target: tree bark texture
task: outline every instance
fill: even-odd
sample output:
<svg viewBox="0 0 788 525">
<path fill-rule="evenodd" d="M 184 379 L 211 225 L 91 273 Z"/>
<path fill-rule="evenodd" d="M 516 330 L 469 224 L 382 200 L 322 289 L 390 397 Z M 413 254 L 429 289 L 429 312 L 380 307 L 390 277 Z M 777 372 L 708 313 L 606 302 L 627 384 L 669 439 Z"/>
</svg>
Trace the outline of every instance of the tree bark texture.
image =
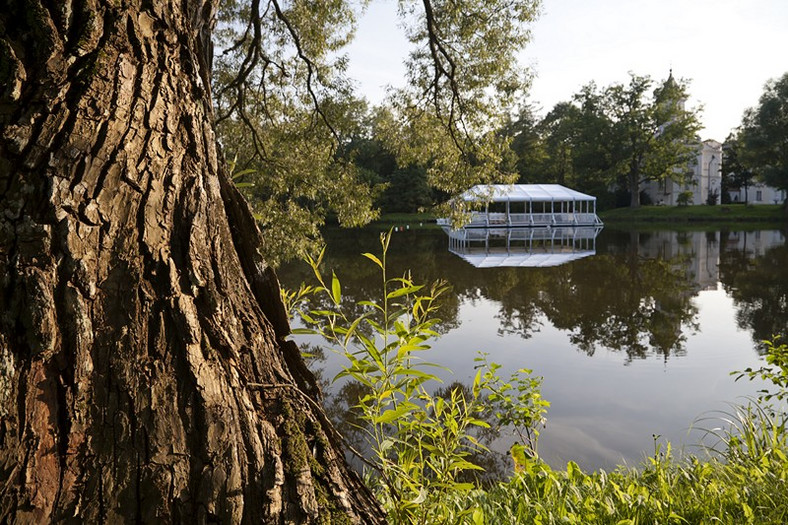
<svg viewBox="0 0 788 525">
<path fill-rule="evenodd" d="M 0 21 L 0 522 L 130 522 L 375 523 L 384 520 L 373 497 L 346 465 L 337 436 L 313 399 L 320 395 L 294 344 L 285 340 L 289 330 L 275 275 L 258 253 L 259 232 L 245 202 L 227 179 L 214 139 L 210 93 L 210 37 L 216 0 L 57 0 L 2 1 Z"/>
</svg>

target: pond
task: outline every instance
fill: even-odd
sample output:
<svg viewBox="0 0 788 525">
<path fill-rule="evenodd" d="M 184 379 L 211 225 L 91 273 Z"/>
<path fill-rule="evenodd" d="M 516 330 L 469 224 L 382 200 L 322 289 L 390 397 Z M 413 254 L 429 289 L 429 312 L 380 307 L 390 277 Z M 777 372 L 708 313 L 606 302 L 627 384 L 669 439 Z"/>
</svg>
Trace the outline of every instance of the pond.
<svg viewBox="0 0 788 525">
<path fill-rule="evenodd" d="M 416 282 L 448 281 L 453 288 L 440 307 L 441 337 L 434 341 L 426 359 L 450 368 L 454 374 L 443 379 L 470 384 L 474 375 L 474 359 L 480 351 L 489 353 L 489 359 L 503 365 L 503 376 L 525 366 L 544 378 L 542 394 L 551 404 L 539 441 L 540 456 L 556 468 L 573 459 L 584 469 L 611 469 L 620 464 L 636 466 L 654 450 L 654 435 L 671 442 L 675 450 L 697 453 L 697 419 L 716 411 L 730 410 L 729 404 L 754 393 L 763 385 L 733 378 L 729 372 L 761 365 L 762 340 L 788 332 L 788 253 L 784 232 L 777 230 L 743 231 L 602 230 L 582 258 L 568 258 L 566 263 L 543 267 L 477 267 L 449 249 L 449 239 L 440 229 L 416 226 L 394 233 L 389 252 L 390 276 L 410 270 Z M 334 269 L 342 282 L 344 300 L 351 304 L 379 296 L 380 277 L 375 266 L 359 254 L 365 252 L 380 253 L 379 230 L 371 228 L 360 230 L 327 229 L 325 269 Z M 278 271 L 284 288 L 295 288 L 302 282 L 312 282 L 311 270 L 303 263 L 291 263 Z M 341 359 L 326 351 L 323 359 L 313 363 L 324 379 L 332 379 L 342 365 Z M 504 451 L 515 438 L 502 434 L 494 446 Z M 339 395 L 339 385 L 327 386 L 328 396 Z M 315 343 L 314 338 L 301 337 L 301 343 Z"/>
</svg>

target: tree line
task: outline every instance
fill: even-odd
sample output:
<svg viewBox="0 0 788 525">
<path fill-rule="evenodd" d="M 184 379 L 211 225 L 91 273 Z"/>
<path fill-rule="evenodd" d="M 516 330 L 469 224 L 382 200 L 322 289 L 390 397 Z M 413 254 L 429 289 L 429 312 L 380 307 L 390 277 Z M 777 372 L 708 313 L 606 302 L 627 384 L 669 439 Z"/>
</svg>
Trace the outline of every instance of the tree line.
<svg viewBox="0 0 788 525">
<path fill-rule="evenodd" d="M 723 146 L 723 188 L 740 189 L 746 189 L 755 183 L 763 183 L 784 191 L 788 191 L 788 71 L 779 78 L 769 80 L 766 84 L 757 105 L 746 110 L 742 118 L 741 124 L 730 133 Z"/>
</svg>

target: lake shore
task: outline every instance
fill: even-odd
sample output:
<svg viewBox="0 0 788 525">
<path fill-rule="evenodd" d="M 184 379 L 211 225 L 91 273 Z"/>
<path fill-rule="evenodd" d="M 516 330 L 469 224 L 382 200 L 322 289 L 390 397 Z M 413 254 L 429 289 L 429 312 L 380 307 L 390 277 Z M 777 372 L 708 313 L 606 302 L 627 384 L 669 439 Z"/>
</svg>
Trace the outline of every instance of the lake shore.
<svg viewBox="0 0 788 525">
<path fill-rule="evenodd" d="M 781 227 L 788 223 L 788 218 L 782 205 L 759 205 L 725 204 L 712 206 L 703 205 L 693 206 L 642 206 L 635 209 L 627 207 L 600 211 L 599 215 L 603 222 L 611 225 L 657 223 L 687 224 L 691 223 L 696 226 L 700 223 L 710 223 L 716 225 L 723 223 L 757 223 L 762 226 L 767 223 L 773 226 Z M 393 226 L 417 224 L 421 226 L 435 225 L 435 215 L 428 213 L 394 213 L 381 215 L 373 224 Z"/>
<path fill-rule="evenodd" d="M 668 222 L 672 223 L 733 222 L 749 222 L 785 224 L 788 218 L 782 205 L 759 205 L 725 204 L 710 206 L 706 205 L 686 206 L 642 206 L 638 208 L 619 208 L 603 211 L 598 214 L 605 223 L 631 223 Z"/>
</svg>

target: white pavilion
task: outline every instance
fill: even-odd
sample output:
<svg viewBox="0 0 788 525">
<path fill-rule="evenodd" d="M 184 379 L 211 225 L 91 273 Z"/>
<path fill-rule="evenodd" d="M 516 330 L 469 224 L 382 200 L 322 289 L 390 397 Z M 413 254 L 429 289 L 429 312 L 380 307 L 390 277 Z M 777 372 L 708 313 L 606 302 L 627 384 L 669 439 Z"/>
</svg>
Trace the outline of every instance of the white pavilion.
<svg viewBox="0 0 788 525">
<path fill-rule="evenodd" d="M 467 228 L 504 227 L 593 226 L 603 225 L 596 213 L 596 197 L 579 192 L 558 184 L 515 184 L 511 185 L 476 185 L 458 197 L 467 202 L 484 202 L 484 210 L 471 212 L 471 218 L 463 227 Z M 443 226 L 451 226 L 451 219 L 441 218 L 437 223 Z"/>
<path fill-rule="evenodd" d="M 557 184 L 517 184 L 513 185 L 476 185 L 457 198 L 467 201 L 483 203 L 484 210 L 471 212 L 470 220 L 461 227 L 455 227 L 447 217 L 437 220 L 449 237 L 449 250 L 477 267 L 520 266 L 551 266 L 595 254 L 595 240 L 602 227 L 602 222 L 596 214 L 596 198 Z"/>
</svg>

